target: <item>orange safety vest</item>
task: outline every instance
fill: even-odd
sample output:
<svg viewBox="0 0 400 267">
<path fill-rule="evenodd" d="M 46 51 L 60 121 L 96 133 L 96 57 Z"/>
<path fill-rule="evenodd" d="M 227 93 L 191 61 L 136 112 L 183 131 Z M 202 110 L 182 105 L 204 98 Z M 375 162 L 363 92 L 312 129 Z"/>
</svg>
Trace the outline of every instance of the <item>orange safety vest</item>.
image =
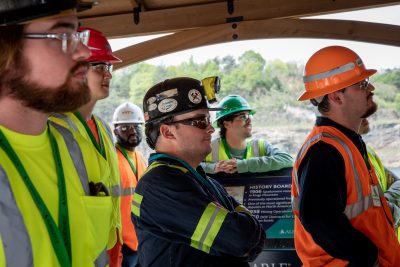
<svg viewBox="0 0 400 267">
<path fill-rule="evenodd" d="M 135 230 L 131 218 L 131 212 L 133 196 L 138 180 L 143 174 L 145 172 L 146 166 L 142 156 L 136 149 L 134 153 L 136 159 L 132 161 L 135 167 L 137 172 L 137 176 L 136 177 L 128 161 L 117 147 L 117 154 L 120 173 L 121 179 L 121 210 L 122 232 L 123 243 L 133 250 L 137 252 L 138 243 Z"/>
<path fill-rule="evenodd" d="M 380 267 L 389 267 L 400 266 L 400 245 L 397 240 L 393 226 L 393 221 L 391 213 L 386 200 L 379 186 L 379 182 L 373 170 L 369 173 L 368 169 L 361 154 L 357 148 L 348 137 L 334 127 L 324 126 L 315 126 L 300 150 L 293 169 L 292 182 L 292 206 L 295 217 L 294 235 L 296 251 L 304 266 L 330 266 L 334 267 L 347 266 L 348 262 L 344 260 L 338 259 L 333 257 L 326 252 L 315 242 L 310 234 L 304 228 L 299 218 L 299 212 L 298 207 L 299 195 L 297 171 L 304 157 L 311 146 L 320 141 L 327 143 L 335 147 L 343 157 L 345 165 L 345 175 L 347 186 L 347 202 L 344 212 L 353 227 L 361 232 L 373 242 L 379 250 L 378 255 Z M 379 189 L 379 195 L 381 206 L 376 208 L 373 204 L 370 181 L 370 175 L 374 183 Z"/>
</svg>

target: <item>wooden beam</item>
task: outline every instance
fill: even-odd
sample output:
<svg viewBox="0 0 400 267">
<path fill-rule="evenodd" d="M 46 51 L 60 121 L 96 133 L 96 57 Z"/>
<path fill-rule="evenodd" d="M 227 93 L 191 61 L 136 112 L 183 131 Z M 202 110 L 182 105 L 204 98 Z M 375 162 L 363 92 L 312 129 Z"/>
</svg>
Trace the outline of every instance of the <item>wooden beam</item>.
<svg viewBox="0 0 400 267">
<path fill-rule="evenodd" d="M 304 0 L 300 1 L 288 0 L 234 0 L 235 7 L 235 11 L 232 15 L 228 15 L 226 2 L 211 3 L 194 6 L 183 7 L 140 12 L 140 21 L 138 25 L 133 24 L 133 17 L 132 13 L 88 18 L 81 17 L 82 26 L 95 28 L 101 31 L 109 38 L 135 36 L 169 32 L 174 32 L 182 30 L 215 25 L 226 23 L 228 18 L 234 18 L 245 21 L 269 19 L 274 18 L 295 18 L 313 15 L 332 13 L 390 5 L 400 4 L 400 0 Z"/>
<path fill-rule="evenodd" d="M 117 51 L 113 53 L 124 61 L 113 66 L 116 69 L 156 57 L 175 52 L 207 45 L 244 40 L 276 38 L 313 38 L 336 39 L 374 43 L 396 46 L 400 47 L 400 26 L 375 23 L 338 20 L 312 19 L 281 19 L 277 20 L 268 20 L 248 21 L 232 24 L 224 24 L 183 31 L 141 43 Z"/>
</svg>

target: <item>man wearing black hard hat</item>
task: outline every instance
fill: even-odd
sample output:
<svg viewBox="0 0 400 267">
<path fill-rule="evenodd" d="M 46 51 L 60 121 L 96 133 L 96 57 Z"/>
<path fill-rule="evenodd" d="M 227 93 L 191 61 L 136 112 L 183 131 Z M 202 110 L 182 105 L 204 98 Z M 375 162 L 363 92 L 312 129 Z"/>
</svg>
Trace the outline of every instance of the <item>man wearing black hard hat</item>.
<svg viewBox="0 0 400 267">
<path fill-rule="evenodd" d="M 261 225 L 248 210 L 227 194 L 221 185 L 207 176 L 199 164 L 210 151 L 211 134 L 215 131 L 211 125 L 209 111 L 213 111 L 207 99 L 209 88 L 205 88 L 206 83 L 191 78 L 181 77 L 161 82 L 149 89 L 144 98 L 143 104 L 147 142 L 157 152 L 150 156 L 148 169 L 139 182 L 135 190 L 133 205 L 134 220 L 139 242 L 139 266 L 246 266 L 260 253 L 264 243 L 265 233 Z"/>
<path fill-rule="evenodd" d="M 90 54 L 84 43 L 87 38 L 87 32 L 77 33 L 78 21 L 76 14 L 79 1 L 65 0 L 2 0 L 0 6 L 0 185 L 0 266 L 16 266 L 20 267 L 43 266 L 107 266 L 107 257 L 105 250 L 109 236 L 111 216 L 111 199 L 100 187 L 90 192 L 89 183 L 108 184 L 110 170 L 105 161 L 85 140 L 63 128 L 48 122 L 48 116 L 54 112 L 63 112 L 75 110 L 88 101 L 90 96 L 86 79 L 88 67 L 85 60 Z"/>
</svg>

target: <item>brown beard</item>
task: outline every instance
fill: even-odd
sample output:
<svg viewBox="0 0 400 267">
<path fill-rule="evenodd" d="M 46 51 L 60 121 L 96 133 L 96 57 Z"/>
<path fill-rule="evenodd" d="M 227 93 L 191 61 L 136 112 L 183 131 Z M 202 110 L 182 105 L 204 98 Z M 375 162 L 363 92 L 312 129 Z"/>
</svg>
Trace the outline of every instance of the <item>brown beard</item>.
<svg viewBox="0 0 400 267">
<path fill-rule="evenodd" d="M 26 77 L 29 72 L 29 68 L 25 64 L 21 63 L 23 59 L 18 59 L 15 65 L 15 71 L 9 72 L 9 77 L 5 78 L 6 86 L 9 89 L 5 93 L 13 98 L 22 102 L 24 106 L 31 108 L 44 113 L 63 112 L 78 110 L 76 109 L 90 101 L 90 91 L 86 81 L 75 85 L 72 82 L 72 75 L 78 68 L 89 65 L 84 61 L 78 62 L 71 70 L 65 83 L 58 87 L 53 88 L 42 86 L 36 82 L 29 81 Z"/>
<path fill-rule="evenodd" d="M 367 118 L 373 114 L 377 111 L 378 105 L 374 102 L 373 101 L 373 106 L 370 107 L 364 114 L 361 118 Z"/>
</svg>

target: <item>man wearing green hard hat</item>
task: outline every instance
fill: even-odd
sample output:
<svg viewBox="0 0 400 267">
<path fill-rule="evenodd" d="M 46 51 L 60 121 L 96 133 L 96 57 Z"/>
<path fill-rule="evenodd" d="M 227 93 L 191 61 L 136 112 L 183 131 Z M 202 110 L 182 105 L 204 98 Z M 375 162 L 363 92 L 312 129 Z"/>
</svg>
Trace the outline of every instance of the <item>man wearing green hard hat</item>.
<svg viewBox="0 0 400 267">
<path fill-rule="evenodd" d="M 252 116 L 256 113 L 244 98 L 238 95 L 228 95 L 221 100 L 218 107 L 223 109 L 217 112 L 213 126 L 220 128 L 220 137 L 213 140 L 211 146 L 213 151 L 207 155 L 202 165 L 206 172 L 211 174 L 223 172 L 231 174 L 234 173 L 246 173 L 244 172 L 258 173 L 278 170 L 293 166 L 293 160 L 291 156 L 268 143 L 265 139 L 258 139 L 252 138 Z"/>
</svg>

